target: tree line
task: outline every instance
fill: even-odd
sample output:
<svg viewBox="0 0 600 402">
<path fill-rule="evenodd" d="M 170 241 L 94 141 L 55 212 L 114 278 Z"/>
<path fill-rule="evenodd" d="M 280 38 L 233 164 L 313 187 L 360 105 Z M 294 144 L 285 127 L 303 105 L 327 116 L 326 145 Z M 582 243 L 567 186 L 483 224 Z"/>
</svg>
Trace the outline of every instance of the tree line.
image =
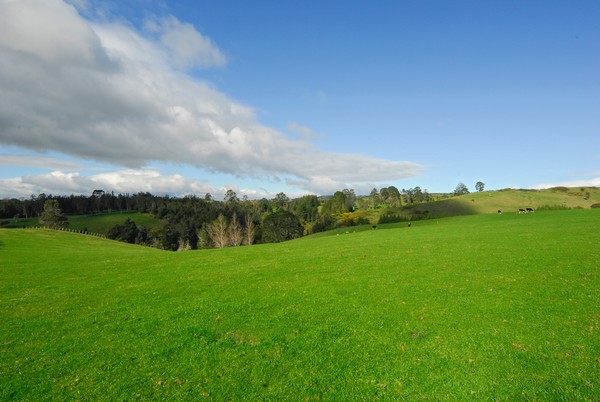
<svg viewBox="0 0 600 402">
<path fill-rule="evenodd" d="M 36 218 L 44 225 L 63 227 L 69 223 L 64 215 L 91 215 L 112 212 L 137 212 L 150 214 L 161 221 L 160 225 L 149 227 L 140 226 L 130 219 L 111 228 L 106 237 L 136 244 L 141 244 L 169 250 L 183 250 L 203 248 L 218 248 L 284 241 L 338 227 L 370 223 L 363 217 L 348 218 L 347 213 L 359 210 L 373 210 L 385 208 L 399 208 L 417 203 L 433 201 L 432 195 L 419 187 L 399 190 L 395 186 L 374 188 L 368 196 L 357 196 L 353 189 L 344 189 L 329 196 L 308 195 L 293 199 L 281 192 L 271 199 L 250 200 L 246 197 L 239 198 L 233 190 L 228 190 L 222 201 L 214 200 L 210 193 L 202 197 L 194 195 L 181 197 L 159 196 L 144 192 L 133 194 L 116 194 L 97 189 L 89 196 L 80 195 L 56 196 L 43 194 L 33 195 L 27 199 L 0 199 L 0 219 Z M 467 187 L 460 183 L 460 189 L 462 194 Z"/>
</svg>

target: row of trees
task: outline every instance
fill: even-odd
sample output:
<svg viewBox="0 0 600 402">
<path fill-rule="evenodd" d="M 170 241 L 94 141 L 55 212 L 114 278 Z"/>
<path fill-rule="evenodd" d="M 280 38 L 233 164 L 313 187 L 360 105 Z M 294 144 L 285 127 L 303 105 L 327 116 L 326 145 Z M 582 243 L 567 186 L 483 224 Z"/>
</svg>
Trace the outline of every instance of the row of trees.
<svg viewBox="0 0 600 402">
<path fill-rule="evenodd" d="M 116 194 L 96 189 L 91 196 L 55 196 L 43 194 L 33 195 L 28 199 L 18 199 L 0 200 L 0 219 L 20 217 L 38 217 L 41 224 L 54 227 L 63 227 L 69 224 L 65 215 L 85 215 L 116 211 L 133 211 L 151 214 L 162 222 L 160 226 L 148 228 L 139 226 L 130 219 L 112 228 L 108 234 L 110 238 L 172 250 L 236 246 L 288 240 L 310 233 L 324 231 L 335 227 L 367 223 L 367 218 L 348 219 L 348 212 L 402 206 L 431 201 L 433 196 L 419 187 L 399 190 L 393 186 L 372 190 L 368 196 L 357 196 L 352 188 L 338 191 L 329 197 L 319 197 L 312 195 L 291 199 L 284 193 L 277 194 L 273 199 L 250 200 L 244 197 L 240 199 L 234 191 L 228 190 L 223 201 L 216 201 L 207 193 L 203 198 L 193 195 L 182 197 L 156 196 L 149 193 L 125 194 Z M 467 187 L 460 183 L 455 191 L 456 195 L 463 194 Z M 475 185 L 482 192 L 483 183 Z"/>
</svg>

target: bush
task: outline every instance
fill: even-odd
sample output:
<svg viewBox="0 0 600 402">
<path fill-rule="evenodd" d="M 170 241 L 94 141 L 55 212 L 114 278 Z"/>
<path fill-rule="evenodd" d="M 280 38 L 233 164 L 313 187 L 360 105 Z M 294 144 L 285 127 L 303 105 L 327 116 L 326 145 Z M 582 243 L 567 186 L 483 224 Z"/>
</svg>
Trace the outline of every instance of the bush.
<svg viewBox="0 0 600 402">
<path fill-rule="evenodd" d="M 600 203 L 595 203 L 590 206 L 592 208 L 600 208 Z"/>
<path fill-rule="evenodd" d="M 568 192 L 570 190 L 566 187 L 562 186 L 558 186 L 556 187 L 552 187 L 551 190 L 556 191 L 564 192 Z"/>
<path fill-rule="evenodd" d="M 538 212 L 539 211 L 558 210 L 570 210 L 571 208 L 567 206 L 558 204 L 551 205 L 547 204 L 537 207 Z"/>
<path fill-rule="evenodd" d="M 428 211 L 425 213 L 422 212 L 420 215 L 414 215 L 410 216 L 395 214 L 389 214 L 381 215 L 378 221 L 378 224 L 395 223 L 416 221 L 432 219 L 436 219 L 438 217 L 434 216 L 428 215 Z"/>
<path fill-rule="evenodd" d="M 397 223 L 402 222 L 406 222 L 411 220 L 410 217 L 404 215 L 392 214 L 384 214 L 379 217 L 378 224 Z"/>
</svg>

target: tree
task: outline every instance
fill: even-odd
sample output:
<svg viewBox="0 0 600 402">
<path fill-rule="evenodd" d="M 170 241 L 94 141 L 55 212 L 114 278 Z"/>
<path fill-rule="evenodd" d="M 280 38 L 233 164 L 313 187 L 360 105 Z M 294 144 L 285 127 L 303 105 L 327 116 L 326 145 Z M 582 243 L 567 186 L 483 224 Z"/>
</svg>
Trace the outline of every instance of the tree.
<svg viewBox="0 0 600 402">
<path fill-rule="evenodd" d="M 61 209 L 60 209 L 58 201 L 53 199 L 51 200 L 47 200 L 45 201 L 43 210 L 39 218 L 39 222 L 43 225 L 48 226 L 54 228 L 62 228 L 67 226 L 68 222 L 67 218 L 63 214 Z"/>
<path fill-rule="evenodd" d="M 401 198 L 399 190 L 394 186 L 391 186 L 387 188 L 389 196 L 388 197 L 388 202 L 389 204 L 397 207 L 401 206 Z"/>
<path fill-rule="evenodd" d="M 238 220 L 236 213 L 234 211 L 231 221 L 229 225 L 229 245 L 236 247 L 241 245 L 243 241 L 243 233 L 242 228 Z"/>
<path fill-rule="evenodd" d="M 354 189 L 343 189 L 342 192 L 345 196 L 345 209 L 349 212 L 353 212 L 354 210 L 354 204 L 356 200 L 356 195 Z"/>
<path fill-rule="evenodd" d="M 180 237 L 176 227 L 173 224 L 169 223 L 164 226 L 160 232 L 160 244 L 164 250 L 176 251 L 179 247 L 179 243 Z"/>
<path fill-rule="evenodd" d="M 404 198 L 405 205 L 406 204 L 412 204 L 414 201 L 414 190 L 411 188 L 407 189 L 402 189 L 402 195 Z"/>
<path fill-rule="evenodd" d="M 296 215 L 286 210 L 282 210 L 269 214 L 264 218 L 262 226 L 264 242 L 280 242 L 297 238 L 302 236 L 303 232 L 303 229 Z"/>
<path fill-rule="evenodd" d="M 333 196 L 324 203 L 322 210 L 322 214 L 328 214 L 333 215 L 348 212 L 346 198 L 347 200 L 347 193 L 340 191 L 336 191 Z"/>
<path fill-rule="evenodd" d="M 320 203 L 316 195 L 308 195 L 297 199 L 293 201 L 293 206 L 292 210 L 299 219 L 304 223 L 313 221 L 317 219 L 318 215 L 318 211 Z"/>
<path fill-rule="evenodd" d="M 378 190 L 375 188 L 373 188 L 371 192 L 369 197 L 370 203 L 372 209 L 376 209 L 380 201 L 380 198 Z"/>
<path fill-rule="evenodd" d="M 289 199 L 285 193 L 281 192 L 279 192 L 272 201 L 272 205 L 273 205 L 275 211 L 282 209 L 288 209 L 288 204 L 290 200 Z"/>
<path fill-rule="evenodd" d="M 475 187 L 478 192 L 482 192 L 484 189 L 485 184 L 483 182 L 479 181 L 478 181 L 475 186 Z"/>
<path fill-rule="evenodd" d="M 470 192 L 465 184 L 461 182 L 459 182 L 459 183 L 456 187 L 453 194 L 456 196 L 463 195 L 471 193 Z"/>
<path fill-rule="evenodd" d="M 248 245 L 252 245 L 254 241 L 255 233 L 255 225 L 253 219 L 253 217 L 249 214 L 247 214 L 245 219 L 244 238 L 244 244 Z"/>
<path fill-rule="evenodd" d="M 224 197 L 224 201 L 227 203 L 235 203 L 239 201 L 239 200 L 236 193 L 231 189 L 228 189 Z"/>
<path fill-rule="evenodd" d="M 209 226 L 209 233 L 212 240 L 216 248 L 225 248 L 228 244 L 228 224 L 227 220 L 223 214 L 219 214 L 218 218 L 212 222 Z"/>
<path fill-rule="evenodd" d="M 127 217 L 123 225 L 118 224 L 112 227 L 109 231 L 107 235 L 108 238 L 125 242 L 133 244 L 136 243 L 136 239 L 140 231 L 134 221 Z"/>
</svg>

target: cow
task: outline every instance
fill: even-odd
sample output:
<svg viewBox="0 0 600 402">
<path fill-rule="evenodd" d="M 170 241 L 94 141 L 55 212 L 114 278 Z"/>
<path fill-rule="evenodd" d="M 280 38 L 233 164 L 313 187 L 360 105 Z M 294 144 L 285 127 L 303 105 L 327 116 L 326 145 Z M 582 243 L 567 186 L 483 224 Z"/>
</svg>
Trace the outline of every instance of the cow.
<svg viewBox="0 0 600 402">
<path fill-rule="evenodd" d="M 526 213 L 528 212 L 524 209 L 522 208 L 519 208 L 518 212 L 519 214 Z"/>
<path fill-rule="evenodd" d="M 497 212 L 498 214 L 502 214 L 501 210 L 498 210 Z"/>
<path fill-rule="evenodd" d="M 528 208 L 530 207 L 526 208 L 526 212 L 529 213 L 529 212 L 533 213 L 534 211 L 534 209 L 532 208 Z"/>
</svg>

